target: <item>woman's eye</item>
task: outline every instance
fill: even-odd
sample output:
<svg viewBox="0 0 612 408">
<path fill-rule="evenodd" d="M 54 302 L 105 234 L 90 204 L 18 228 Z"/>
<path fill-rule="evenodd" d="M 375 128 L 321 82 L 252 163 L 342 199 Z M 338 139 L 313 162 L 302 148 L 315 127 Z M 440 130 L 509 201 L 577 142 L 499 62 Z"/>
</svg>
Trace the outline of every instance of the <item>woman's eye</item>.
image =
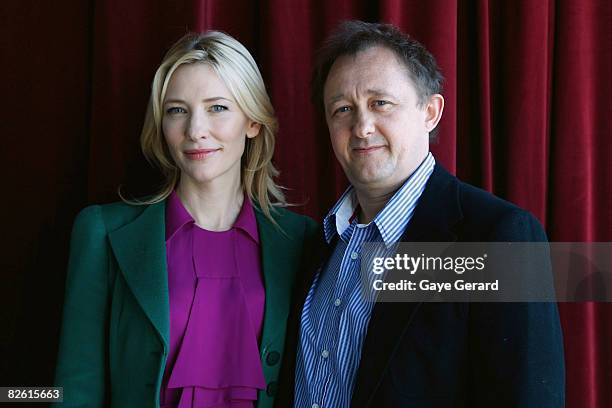
<svg viewBox="0 0 612 408">
<path fill-rule="evenodd" d="M 168 114 L 173 114 L 186 113 L 186 111 L 184 108 L 178 107 L 171 107 L 166 110 L 167 115 Z"/>
<path fill-rule="evenodd" d="M 210 109 L 210 111 L 215 112 L 220 112 L 224 111 L 228 109 L 226 106 L 220 105 L 212 105 Z"/>
<path fill-rule="evenodd" d="M 378 107 L 381 106 L 387 105 L 390 102 L 383 100 L 376 100 L 375 102 L 374 100 L 374 105 Z"/>
</svg>

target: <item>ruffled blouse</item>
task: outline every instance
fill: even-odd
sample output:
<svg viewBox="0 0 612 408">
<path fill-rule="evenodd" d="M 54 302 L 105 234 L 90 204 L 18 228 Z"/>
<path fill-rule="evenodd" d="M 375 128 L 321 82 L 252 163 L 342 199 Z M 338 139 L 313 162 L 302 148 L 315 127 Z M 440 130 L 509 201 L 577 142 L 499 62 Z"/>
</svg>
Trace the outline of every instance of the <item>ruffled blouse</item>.
<svg viewBox="0 0 612 408">
<path fill-rule="evenodd" d="M 227 231 L 208 231 L 197 226 L 174 191 L 168 199 L 166 209 L 166 242 L 170 315 L 170 347 L 159 400 L 162 408 L 220 407 L 227 408 L 252 408 L 257 398 L 257 390 L 266 388 L 258 345 L 262 329 L 265 292 L 260 268 L 259 239 L 254 211 L 246 196 L 240 213 L 233 227 Z"/>
</svg>

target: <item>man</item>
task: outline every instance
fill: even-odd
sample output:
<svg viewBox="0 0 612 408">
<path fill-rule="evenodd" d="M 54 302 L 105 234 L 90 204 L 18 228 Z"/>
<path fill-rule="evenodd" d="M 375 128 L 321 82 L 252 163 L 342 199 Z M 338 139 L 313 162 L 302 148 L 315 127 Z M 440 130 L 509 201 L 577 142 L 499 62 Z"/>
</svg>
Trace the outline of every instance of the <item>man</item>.
<svg viewBox="0 0 612 408">
<path fill-rule="evenodd" d="M 421 45 L 392 26 L 354 21 L 343 24 L 327 41 L 320 52 L 313 83 L 314 98 L 324 110 L 334 151 L 351 184 L 324 220 L 320 255 L 302 284 L 292 316 L 293 329 L 288 335 L 281 388 L 277 406 L 302 408 L 385 407 L 564 407 L 564 369 L 561 331 L 556 303 L 376 303 L 364 301 L 360 285 L 359 261 L 363 242 L 444 242 L 545 241 L 547 236 L 531 214 L 482 190 L 463 183 L 441 168 L 429 151 L 429 137 L 441 118 L 445 101 L 440 94 L 442 77 L 431 54 Z"/>
</svg>

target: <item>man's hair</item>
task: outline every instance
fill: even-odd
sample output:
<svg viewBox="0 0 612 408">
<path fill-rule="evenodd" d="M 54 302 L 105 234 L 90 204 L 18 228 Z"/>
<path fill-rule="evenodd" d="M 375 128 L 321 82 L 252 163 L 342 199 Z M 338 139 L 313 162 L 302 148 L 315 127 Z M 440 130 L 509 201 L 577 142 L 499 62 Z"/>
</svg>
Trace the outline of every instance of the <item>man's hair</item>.
<svg viewBox="0 0 612 408">
<path fill-rule="evenodd" d="M 442 92 L 443 77 L 432 54 L 420 43 L 390 24 L 371 23 L 355 20 L 343 22 L 326 40 L 316 55 L 312 81 L 312 100 L 317 107 L 322 108 L 324 103 L 323 98 L 323 89 L 330 70 L 335 61 L 342 56 L 352 56 L 373 46 L 380 46 L 388 48 L 396 54 L 398 61 L 406 67 L 417 93 L 419 106 L 424 104 L 431 95 Z"/>
</svg>

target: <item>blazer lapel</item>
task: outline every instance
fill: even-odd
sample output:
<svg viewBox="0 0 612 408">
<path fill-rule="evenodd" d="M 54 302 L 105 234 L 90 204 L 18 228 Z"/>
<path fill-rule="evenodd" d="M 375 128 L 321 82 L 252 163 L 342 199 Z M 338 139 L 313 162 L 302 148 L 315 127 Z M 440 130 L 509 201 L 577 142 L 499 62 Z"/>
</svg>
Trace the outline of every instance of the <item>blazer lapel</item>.
<svg viewBox="0 0 612 408">
<path fill-rule="evenodd" d="M 365 407 L 369 405 L 392 357 L 396 348 L 422 303 L 418 302 L 412 303 L 408 302 L 386 303 L 376 303 L 373 310 L 362 352 L 351 404 L 352 407 Z M 452 228 L 462 216 L 457 195 L 457 180 L 437 164 L 429 179 L 409 224 L 401 240 L 405 242 L 454 242 L 457 238 Z"/>
<path fill-rule="evenodd" d="M 167 268 L 165 241 L 165 202 L 150 205 L 132 222 L 109 234 L 110 243 L 120 268 L 130 289 L 147 316 L 157 331 L 164 346 L 167 350 L 169 338 L 169 312 Z"/>
<path fill-rule="evenodd" d="M 291 272 L 298 264 L 300 260 L 295 258 L 300 254 L 299 246 L 303 243 L 285 236 L 259 209 L 255 210 L 261 245 L 261 257 L 266 297 L 265 305 L 264 324 L 261 344 L 263 348 L 282 328 L 283 332 L 289 311 L 291 294 L 295 276 Z"/>
</svg>

